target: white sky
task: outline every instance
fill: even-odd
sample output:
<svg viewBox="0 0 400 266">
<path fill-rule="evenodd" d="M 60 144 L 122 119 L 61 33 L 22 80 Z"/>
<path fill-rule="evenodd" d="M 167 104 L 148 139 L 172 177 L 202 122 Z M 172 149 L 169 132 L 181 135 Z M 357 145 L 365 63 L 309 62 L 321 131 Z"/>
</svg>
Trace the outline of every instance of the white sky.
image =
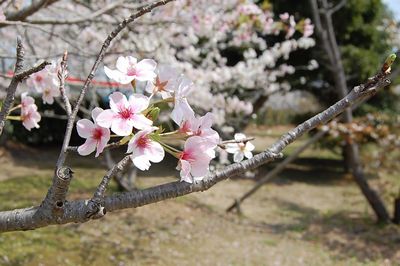
<svg viewBox="0 0 400 266">
<path fill-rule="evenodd" d="M 394 13 L 396 18 L 399 20 L 400 20 L 400 0 L 383 0 L 383 2 L 387 4 L 390 10 Z"/>
</svg>

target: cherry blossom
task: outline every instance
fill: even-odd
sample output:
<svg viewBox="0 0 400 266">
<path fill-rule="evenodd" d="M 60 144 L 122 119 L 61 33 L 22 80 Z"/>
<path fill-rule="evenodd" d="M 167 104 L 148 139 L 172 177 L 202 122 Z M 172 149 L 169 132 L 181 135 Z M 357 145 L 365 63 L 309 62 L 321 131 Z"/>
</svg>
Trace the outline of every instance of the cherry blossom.
<svg viewBox="0 0 400 266">
<path fill-rule="evenodd" d="M 199 136 L 207 140 L 211 143 L 215 143 L 215 148 L 219 142 L 219 134 L 213 129 L 211 127 L 213 123 L 213 119 L 214 117 L 212 113 L 208 112 L 204 116 L 196 118 L 194 114 L 190 114 L 182 120 L 179 130 L 181 132 L 191 136 Z"/>
<path fill-rule="evenodd" d="M 41 117 L 39 113 L 38 113 L 36 104 L 34 103 L 34 99 L 26 94 L 27 93 L 23 93 L 21 96 L 21 120 L 23 125 L 27 130 L 31 131 L 32 128 L 38 128 L 40 127 L 38 123 L 39 121 L 40 123 Z"/>
<path fill-rule="evenodd" d="M 48 86 L 44 87 L 42 96 L 43 102 L 44 103 L 50 104 L 50 105 L 54 103 L 54 98 L 60 96 L 60 92 L 58 87 L 58 83 L 49 83 Z M 54 80 L 50 81 L 53 82 Z"/>
<path fill-rule="evenodd" d="M 175 69 L 172 68 L 168 66 L 162 65 L 164 66 L 159 66 L 156 70 L 156 75 L 157 73 L 156 79 L 152 81 L 147 83 L 146 90 L 149 93 L 153 94 L 160 93 L 162 98 L 165 99 L 172 97 L 172 93 L 176 88 L 178 82 L 178 78 L 179 76 Z"/>
<path fill-rule="evenodd" d="M 78 147 L 78 153 L 83 156 L 89 155 L 91 153 L 96 150 L 96 154 L 95 157 L 98 157 L 99 155 L 104 149 L 110 138 L 110 129 L 99 126 L 96 122 L 94 123 L 87 119 L 82 119 L 77 122 L 77 131 L 79 136 L 86 139 L 85 143 Z M 104 110 L 96 106 L 96 108 L 92 110 L 92 118 L 95 122 L 98 115 Z"/>
<path fill-rule="evenodd" d="M 58 86 L 59 86 L 59 82 L 56 75 L 56 63 L 53 62 L 52 64 L 48 66 L 44 69 L 38 72 L 31 75 L 27 80 L 27 85 L 33 92 L 42 94 L 43 103 L 48 104 L 54 104 L 54 97 L 60 96 L 60 92 Z"/>
<path fill-rule="evenodd" d="M 179 160 L 177 169 L 180 170 L 181 181 L 184 181 L 189 183 L 200 180 L 207 174 L 209 170 L 209 166 L 210 162 L 213 158 L 212 154 L 214 153 L 213 149 L 214 145 L 205 139 L 198 136 L 193 136 L 186 140 L 183 151 L 179 155 Z"/>
<path fill-rule="evenodd" d="M 2 8 L 0 6 L 0 21 L 5 21 L 6 19 L 5 15 Z"/>
<path fill-rule="evenodd" d="M 139 62 L 138 63 L 136 58 L 131 56 L 125 57 L 118 57 L 116 64 L 116 69 L 112 70 L 104 65 L 105 74 L 110 78 L 122 84 L 128 84 L 135 80 L 142 81 L 153 81 L 156 77 L 155 69 L 157 65 L 155 61 L 151 59 L 144 59 Z"/>
<path fill-rule="evenodd" d="M 29 97 L 27 92 L 21 94 L 21 108 L 24 109 L 25 109 L 32 105 L 35 105 L 34 100 L 30 95 Z"/>
<path fill-rule="evenodd" d="M 243 160 L 244 158 L 245 157 L 249 159 L 253 157 L 252 151 L 254 150 L 255 146 L 251 143 L 249 141 L 243 142 L 239 142 L 246 139 L 245 135 L 241 133 L 237 133 L 234 135 L 234 139 L 240 143 L 228 143 L 225 150 L 229 153 L 233 153 L 234 155 L 234 160 L 235 162 L 239 162 Z"/>
<path fill-rule="evenodd" d="M 158 129 L 157 127 L 150 127 L 146 129 L 138 132 L 137 132 L 133 138 L 129 141 L 127 153 L 133 153 L 130 157 L 134 165 L 138 168 L 143 171 L 148 170 L 151 164 L 150 162 L 157 163 L 162 161 L 165 155 L 164 149 L 161 144 L 151 139 L 150 136 L 151 133 Z"/>
<path fill-rule="evenodd" d="M 125 95 L 120 92 L 115 92 L 109 96 L 110 100 L 110 109 L 105 110 L 98 115 L 96 119 L 97 124 L 101 126 L 106 128 L 110 128 L 116 134 L 120 136 L 129 136 L 132 132 L 133 128 L 140 129 L 144 129 L 152 125 L 152 121 L 144 116 L 141 112 L 147 108 L 149 104 L 149 100 L 146 96 L 139 94 L 134 94 L 130 96 L 128 101 Z"/>
<path fill-rule="evenodd" d="M 312 24 L 310 19 L 308 18 L 304 20 L 303 31 L 303 35 L 304 37 L 308 37 L 312 35 L 314 31 L 314 25 Z"/>
<path fill-rule="evenodd" d="M 189 79 L 185 77 L 181 77 L 181 78 L 177 87 L 174 93 L 174 108 L 172 112 L 171 113 L 171 118 L 179 125 L 181 124 L 184 119 L 184 118 L 194 116 L 194 112 L 192 108 L 190 106 L 187 100 L 187 97 L 190 93 L 193 88 L 193 82 L 189 80 Z"/>
</svg>

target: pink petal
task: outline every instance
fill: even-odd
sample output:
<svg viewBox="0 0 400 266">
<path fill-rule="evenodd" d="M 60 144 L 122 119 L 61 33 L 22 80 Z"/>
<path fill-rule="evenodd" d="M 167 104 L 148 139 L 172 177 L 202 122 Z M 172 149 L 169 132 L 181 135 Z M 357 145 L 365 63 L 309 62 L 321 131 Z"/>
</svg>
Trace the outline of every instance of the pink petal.
<svg viewBox="0 0 400 266">
<path fill-rule="evenodd" d="M 193 177 L 200 177 L 204 176 L 208 173 L 208 169 L 210 161 L 209 159 L 200 159 L 202 160 L 197 160 L 191 163 L 191 173 Z"/>
<path fill-rule="evenodd" d="M 121 110 L 127 108 L 129 105 L 128 101 L 125 95 L 120 92 L 114 92 L 109 96 L 110 102 L 110 106 L 111 110 L 117 113 Z"/>
<path fill-rule="evenodd" d="M 188 103 L 186 99 L 183 99 L 175 103 L 175 106 L 172 112 L 171 113 L 171 117 L 176 124 L 180 125 L 185 118 L 194 117 L 194 112 L 193 110 Z"/>
<path fill-rule="evenodd" d="M 99 126 L 107 128 L 110 128 L 114 119 L 115 119 L 115 114 L 112 110 L 108 109 L 101 112 L 101 113 L 97 115 L 96 120 L 96 122 Z"/>
<path fill-rule="evenodd" d="M 92 111 L 92 117 L 93 121 L 96 121 L 97 118 L 100 113 L 104 111 L 103 109 L 99 107 L 95 107 Z"/>
<path fill-rule="evenodd" d="M 156 163 L 161 162 L 163 159 L 165 155 L 164 149 L 163 148 L 158 142 L 152 141 L 151 142 L 146 150 L 146 154 L 147 154 L 150 161 Z"/>
<path fill-rule="evenodd" d="M 202 145 L 203 141 L 203 139 L 201 137 L 197 136 L 193 136 L 186 140 L 186 141 L 184 145 L 184 150 L 187 151 L 198 150 L 198 148 Z"/>
<path fill-rule="evenodd" d="M 78 135 L 83 138 L 87 138 L 91 137 L 94 126 L 93 122 L 87 119 L 82 119 L 78 121 L 76 126 L 77 128 Z"/>
<path fill-rule="evenodd" d="M 112 122 L 111 126 L 111 130 L 117 135 L 120 136 L 127 136 L 131 134 L 132 132 L 133 127 L 126 122 L 128 121 L 119 118 L 115 118 Z"/>
<path fill-rule="evenodd" d="M 131 156 L 130 155 L 131 159 L 136 167 L 141 170 L 144 171 L 149 169 L 151 165 L 149 160 L 148 160 L 147 156 L 143 155 L 141 156 L 136 156 L 138 157 Z"/>
<path fill-rule="evenodd" d="M 144 115 L 140 114 L 135 114 L 130 121 L 129 125 L 130 124 L 137 129 L 145 129 L 150 126 L 152 125 L 153 121 L 145 117 Z"/>
<path fill-rule="evenodd" d="M 100 153 L 102 153 L 105 147 L 110 139 L 110 133 L 109 129 L 103 128 L 102 129 L 102 137 L 98 143 L 97 144 L 97 149 L 95 157 L 98 157 Z"/>
<path fill-rule="evenodd" d="M 121 72 L 126 74 L 128 71 L 129 65 L 129 61 L 127 57 L 120 56 L 117 60 L 116 65 L 117 70 Z"/>
<path fill-rule="evenodd" d="M 146 109 L 148 107 L 149 103 L 149 98 L 141 94 L 132 94 L 129 98 L 129 104 L 132 109 L 134 113 L 139 113 Z"/>
<path fill-rule="evenodd" d="M 144 59 L 137 63 L 137 69 L 142 70 L 147 70 L 152 71 L 154 72 L 157 66 L 157 64 L 154 60 L 150 59 Z"/>
<path fill-rule="evenodd" d="M 207 114 L 200 118 L 201 122 L 201 127 L 204 128 L 211 128 L 211 127 L 213 123 L 214 115 L 212 113 L 208 112 Z"/>
<path fill-rule="evenodd" d="M 89 138 L 85 141 L 85 143 L 78 147 L 78 152 L 81 156 L 85 156 L 88 155 L 94 151 L 95 151 L 97 142 L 93 139 Z"/>
<path fill-rule="evenodd" d="M 128 84 L 132 82 L 135 78 L 134 76 L 129 76 L 117 70 L 112 70 L 105 66 L 104 69 L 105 74 L 111 79 L 121 84 Z"/>
<path fill-rule="evenodd" d="M 180 160 L 180 166 L 181 172 L 180 170 L 181 181 L 188 182 L 186 183 L 191 183 L 193 182 L 192 178 L 190 174 L 191 168 L 191 166 L 189 162 L 185 160 Z"/>
</svg>

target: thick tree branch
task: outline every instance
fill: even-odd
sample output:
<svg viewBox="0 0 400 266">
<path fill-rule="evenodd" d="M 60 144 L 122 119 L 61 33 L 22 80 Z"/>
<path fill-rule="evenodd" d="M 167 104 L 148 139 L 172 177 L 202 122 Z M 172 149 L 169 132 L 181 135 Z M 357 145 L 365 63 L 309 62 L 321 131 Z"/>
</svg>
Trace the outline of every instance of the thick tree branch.
<svg viewBox="0 0 400 266">
<path fill-rule="evenodd" d="M 26 19 L 29 16 L 35 13 L 41 9 L 58 1 L 59 0 L 41 0 L 37 1 L 33 0 L 31 4 L 31 5 L 14 12 L 10 12 L 5 14 L 7 20 L 14 21 L 22 21 Z M 2 26 L 0 23 L 0 28 L 4 27 L 4 23 Z"/>
<path fill-rule="evenodd" d="M 356 87 L 345 97 L 324 111 L 316 115 L 288 132 L 269 148 L 263 152 L 256 155 L 251 159 L 229 165 L 222 170 L 208 175 L 201 181 L 191 184 L 184 182 L 173 182 L 138 191 L 121 193 L 115 194 L 104 198 L 104 203 L 97 211 L 103 214 L 107 211 L 113 211 L 128 208 L 133 208 L 192 193 L 207 190 L 217 183 L 228 178 L 239 175 L 251 169 L 257 168 L 261 165 L 269 162 L 280 156 L 281 151 L 294 141 L 317 126 L 327 122 L 335 117 L 353 104 L 359 102 L 359 100 L 374 94 L 381 88 L 390 84 L 386 73 L 379 73 L 364 84 Z M 63 214 L 59 216 L 46 209 L 40 207 L 36 207 L 0 212 L 0 231 L 9 231 L 33 229 L 46 226 L 52 224 L 62 224 L 74 222 L 82 223 L 87 221 L 91 218 L 99 217 L 90 206 L 90 200 L 65 201 Z"/>
</svg>

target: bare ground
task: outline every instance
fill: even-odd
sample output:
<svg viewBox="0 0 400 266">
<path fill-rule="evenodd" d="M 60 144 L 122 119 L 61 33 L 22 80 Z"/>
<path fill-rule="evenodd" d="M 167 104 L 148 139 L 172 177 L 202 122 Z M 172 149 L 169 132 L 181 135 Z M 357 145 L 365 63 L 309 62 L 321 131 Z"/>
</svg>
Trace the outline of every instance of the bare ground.
<svg viewBox="0 0 400 266">
<path fill-rule="evenodd" d="M 243 213 L 240 217 L 234 213 L 226 214 L 225 209 L 232 201 L 254 185 L 254 181 L 239 179 L 221 182 L 208 191 L 133 209 L 109 213 L 103 219 L 91 221 L 85 224 L 73 224 L 61 226 L 53 226 L 28 232 L 13 232 L 0 235 L 0 265 L 400 265 L 400 228 L 394 225 L 382 226 L 375 224 L 373 214 L 349 176 L 340 173 L 340 161 L 329 158 L 308 158 L 310 154 L 316 154 L 319 150 L 312 150 L 271 183 L 265 186 L 240 206 Z M 40 151 L 29 149 L 12 148 L 10 154 L 0 159 L 0 210 L 40 203 L 52 175 L 56 151 Z M 71 198 L 80 198 L 91 194 L 94 186 L 105 172 L 95 161 L 73 157 L 71 163 L 76 173 L 71 190 Z M 156 168 L 138 181 L 141 188 L 173 180 L 177 177 L 160 177 L 167 168 L 174 169 L 174 162 Z M 262 168 L 258 175 L 262 176 L 269 168 Z M 371 180 L 375 184 L 379 184 L 377 180 Z"/>
</svg>

